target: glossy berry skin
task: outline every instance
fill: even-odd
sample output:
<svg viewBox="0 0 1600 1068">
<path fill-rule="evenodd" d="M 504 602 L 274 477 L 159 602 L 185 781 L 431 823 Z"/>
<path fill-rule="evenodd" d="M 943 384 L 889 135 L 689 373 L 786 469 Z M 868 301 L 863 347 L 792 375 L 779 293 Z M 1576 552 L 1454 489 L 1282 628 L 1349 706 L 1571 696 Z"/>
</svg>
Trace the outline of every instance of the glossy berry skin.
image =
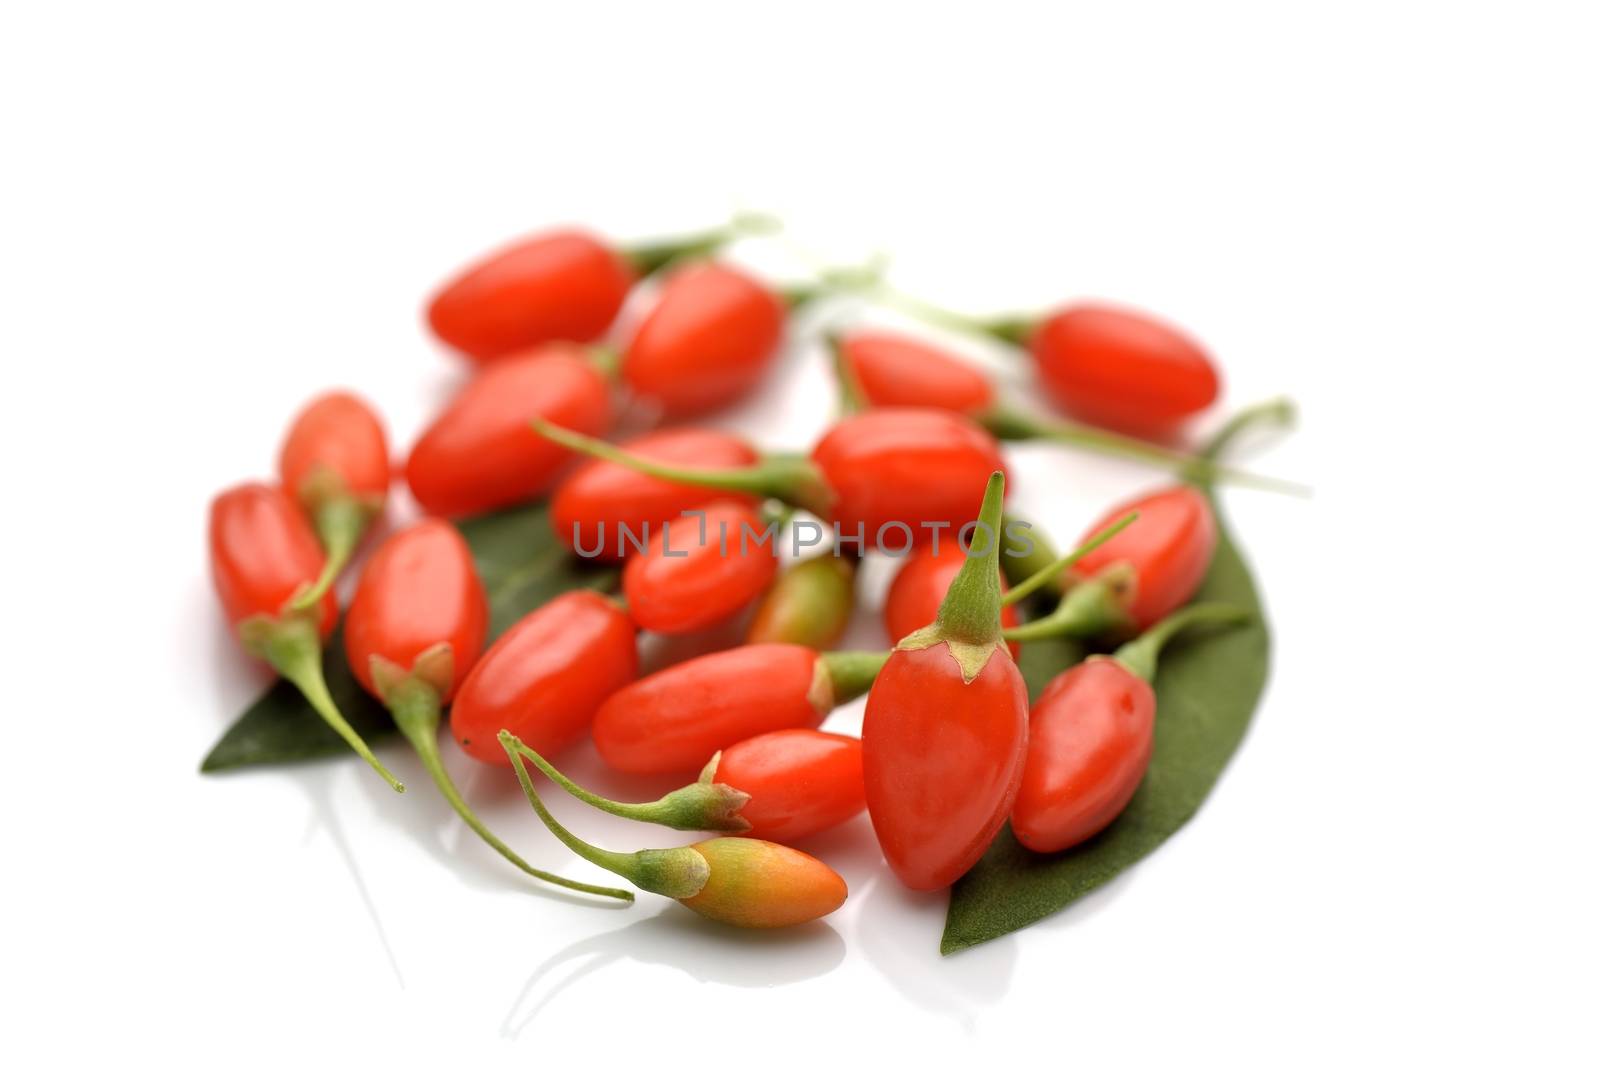
<svg viewBox="0 0 1600 1068">
<path fill-rule="evenodd" d="M 987 432 L 959 414 L 936 409 L 894 408 L 868 410 L 842 418 L 814 447 L 810 456 L 834 494 L 831 517 L 847 537 L 864 528 L 868 548 L 899 549 L 905 544 L 906 532 L 894 523 L 910 526 L 913 544 L 929 540 L 933 533 L 924 523 L 946 523 L 940 538 L 958 531 L 977 514 L 990 473 L 1006 469 L 997 443 Z"/>
<path fill-rule="evenodd" d="M 810 729 L 796 728 L 766 733 L 734 744 L 722 752 L 712 779 L 751 795 L 738 814 L 750 822 L 748 836 L 782 842 L 793 841 L 840 824 L 860 813 L 866 804 L 860 739 Z"/>
<path fill-rule="evenodd" d="M 623 569 L 622 588 L 630 616 L 641 629 L 669 635 L 697 632 L 732 617 L 759 597 L 773 581 L 779 567 L 771 540 L 757 544 L 767 529 L 756 509 L 735 502 L 717 501 L 703 506 L 703 537 L 701 516 L 680 517 L 654 531 L 644 553 L 632 554 Z"/>
<path fill-rule="evenodd" d="M 715 838 L 690 846 L 708 861 L 709 876 L 704 886 L 693 896 L 680 899 L 680 903 L 710 919 L 747 928 L 779 928 L 808 922 L 835 911 L 847 897 L 846 883 L 830 867 L 810 855 L 773 842 L 747 838 Z"/>
<path fill-rule="evenodd" d="M 413 497 L 430 513 L 450 517 L 468 515 L 525 501 L 552 485 L 570 460 L 570 453 L 532 432 L 530 422 L 535 416 L 586 434 L 603 434 L 611 422 L 612 408 L 607 381 L 578 348 L 562 345 L 550 345 L 496 361 L 477 375 L 455 398 L 415 444 L 405 468 Z"/>
<path fill-rule="evenodd" d="M 698 772 L 716 752 L 749 738 L 779 729 L 816 726 L 832 705 L 813 698 L 819 653 L 804 646 L 770 644 L 744 646 L 687 660 L 646 677 L 612 694 L 599 709 L 593 724 L 593 738 L 602 759 L 615 770 L 639 774 Z"/>
<path fill-rule="evenodd" d="M 1114 429 L 1156 437 L 1169 435 L 1187 418 L 1209 407 L 1219 395 L 1219 377 L 1211 358 L 1199 344 L 1175 328 L 1139 312 L 1098 304 L 1082 304 L 1061 310 L 1042 321 L 1028 341 L 1042 382 L 1056 404 L 1074 417 Z"/>
<path fill-rule="evenodd" d="M 381 502 L 386 496 L 391 476 L 390 460 L 383 425 L 366 401 L 347 391 L 334 391 L 316 398 L 296 416 L 279 453 L 279 472 L 282 483 L 300 502 L 314 501 L 329 475 L 338 477 L 339 488 L 359 498 Z"/>
<path fill-rule="evenodd" d="M 889 866 L 902 883 L 913 890 L 936 890 L 949 886 L 975 864 L 1008 817 L 1020 783 L 1028 743 L 1027 694 L 1020 672 L 1005 650 L 997 647 L 969 684 L 944 642 L 918 650 L 897 649 L 873 684 L 866 708 L 862 733 L 867 804 L 875 832 Z"/>
<path fill-rule="evenodd" d="M 1014 834 L 1023 846 L 1037 852 L 1056 852 L 1084 842 L 1108 826 L 1125 808 L 1141 782 L 1153 753 L 1156 701 L 1151 686 L 1113 658 L 1095 656 L 1054 678 L 1031 710 L 1029 748 L 1021 785 L 1011 817 Z"/>
<path fill-rule="evenodd" d="M 952 536 L 940 539 L 939 552 L 935 553 L 931 543 L 917 547 L 906 557 L 889 588 L 884 605 L 884 622 L 892 646 L 911 633 L 934 622 L 946 593 L 966 558 Z M 1013 627 L 1021 622 L 1014 606 L 1003 606 L 1000 618 L 1002 627 Z M 1014 658 L 1020 654 L 1020 647 L 1014 643 L 1010 646 Z M 1003 592 L 1008 586 L 1002 576 L 1001 587 Z"/>
<path fill-rule="evenodd" d="M 738 270 L 712 262 L 693 262 L 673 270 L 664 281 L 656 305 L 641 324 L 624 355 L 621 376 L 634 393 L 658 404 L 668 419 L 702 414 L 729 404 L 747 395 L 763 376 L 778 350 L 787 313 L 782 300 L 765 286 Z"/>
<path fill-rule="evenodd" d="M 375 552 L 364 569 L 346 616 L 343 639 L 349 664 L 359 683 L 372 694 L 382 696 L 373 678 L 372 657 L 379 657 L 409 673 L 420 655 L 446 643 L 451 649 L 448 676 L 424 679 L 435 687 L 441 703 L 447 703 L 480 657 L 489 622 L 488 601 L 467 544 L 453 525 L 439 519 L 427 519 L 388 538 Z"/>
<path fill-rule="evenodd" d="M 677 519 L 685 510 L 699 508 L 713 499 L 728 497 L 727 492 L 687 486 L 656 478 L 608 461 L 591 459 L 576 469 L 557 488 L 551 499 L 551 519 L 556 536 L 570 547 L 579 546 L 587 559 L 620 560 L 634 550 L 634 543 L 621 535 L 624 527 L 639 541 L 644 541 L 666 521 Z M 754 448 L 740 436 L 704 428 L 682 427 L 652 432 L 633 439 L 622 446 L 629 452 L 661 463 L 719 469 L 751 466 L 759 458 Z"/>
<path fill-rule="evenodd" d="M 589 591 L 575 591 L 558 596 L 518 622 L 493 643 L 461 685 L 450 715 L 450 727 L 459 744 L 470 755 L 491 764 L 507 765 L 511 762 L 497 739 L 498 731 L 509 730 L 542 754 L 554 755 L 582 736 L 603 701 L 637 678 L 636 632 L 629 618 L 611 600 Z"/>
<path fill-rule="evenodd" d="M 324 553 L 304 513 L 281 488 L 258 483 L 247 483 L 226 491 L 211 502 L 208 538 L 213 582 L 228 621 L 234 626 L 254 617 L 281 618 L 288 603 L 304 587 L 312 585 L 323 567 Z M 337 619 L 337 602 L 331 589 L 318 603 L 315 613 L 319 634 L 325 642 Z"/>
<path fill-rule="evenodd" d="M 1074 565 L 1075 574 L 1090 577 L 1117 563 L 1127 562 L 1136 576 L 1127 609 L 1136 628 L 1145 629 L 1191 599 L 1206 575 L 1216 545 L 1217 531 L 1213 509 L 1204 494 L 1190 485 L 1176 485 L 1114 508 L 1088 529 L 1084 538 L 1090 538 L 1133 511 L 1139 511 L 1139 520 Z"/>
<path fill-rule="evenodd" d="M 841 340 L 841 352 L 868 402 L 875 407 L 917 407 L 942 409 L 976 416 L 993 407 L 996 398 L 991 383 L 980 371 L 941 349 L 921 341 L 889 332 L 861 331 Z"/>
<path fill-rule="evenodd" d="M 561 230 L 529 238 L 505 247 L 466 268 L 433 297 L 426 312 L 430 327 L 443 342 L 477 361 L 489 361 L 552 341 L 591 342 L 605 333 L 615 318 L 634 282 L 634 271 L 618 252 L 592 235 L 576 230 Z"/>
</svg>

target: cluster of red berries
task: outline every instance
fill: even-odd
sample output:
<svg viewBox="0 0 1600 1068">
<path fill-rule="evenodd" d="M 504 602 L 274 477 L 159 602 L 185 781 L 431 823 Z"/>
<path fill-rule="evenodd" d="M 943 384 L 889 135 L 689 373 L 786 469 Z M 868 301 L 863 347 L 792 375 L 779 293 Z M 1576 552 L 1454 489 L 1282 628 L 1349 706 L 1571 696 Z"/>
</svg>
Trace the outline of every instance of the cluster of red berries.
<svg viewBox="0 0 1600 1068">
<path fill-rule="evenodd" d="M 997 438 L 1048 438 L 1170 466 L 1194 481 L 1252 477 L 1158 443 L 1216 399 L 1219 379 L 1206 352 L 1176 330 L 1131 311 L 1074 306 L 1032 323 L 955 321 L 1028 348 L 1048 395 L 1080 422 L 1037 420 L 1002 407 L 980 371 L 922 341 L 871 330 L 830 338 L 845 412 L 805 457 L 765 455 L 740 437 L 679 422 L 736 403 L 757 387 L 782 342 L 788 312 L 827 287 L 786 295 L 711 257 L 739 228 L 627 252 L 577 230 L 544 234 L 504 249 L 462 272 L 433 298 L 427 319 L 440 340 L 482 366 L 412 446 L 403 471 L 411 495 L 430 517 L 387 537 L 368 558 L 344 616 L 343 648 L 356 679 L 389 710 L 447 800 L 487 843 L 528 874 L 578 890 L 630 899 L 629 891 L 576 882 L 533 868 L 487 829 L 449 780 L 438 746 L 442 718 L 467 755 L 514 771 L 537 814 L 564 843 L 599 866 L 716 919 L 753 927 L 814 920 L 842 904 L 846 885 L 828 865 L 786 845 L 867 811 L 891 870 L 912 889 L 942 889 L 970 869 L 1008 818 L 1028 849 L 1061 851 L 1096 835 L 1126 806 L 1150 759 L 1156 716 L 1150 679 L 1162 641 L 1188 622 L 1234 619 L 1233 609 L 1187 604 L 1205 575 L 1217 536 L 1209 498 L 1186 481 L 1111 509 L 1074 553 L 1059 557 L 1036 537 L 1017 552 L 1002 512 L 1006 468 Z M 321 676 L 321 654 L 340 613 L 333 585 L 386 505 L 393 471 L 381 421 L 359 397 L 339 391 L 316 399 L 295 418 L 281 450 L 278 485 L 247 483 L 217 496 L 210 512 L 210 553 L 217 592 L 240 641 L 301 689 L 311 706 L 397 790 L 403 789 L 335 707 Z M 485 649 L 490 607 L 466 542 L 450 521 L 546 496 L 556 535 L 579 555 L 621 564 L 621 596 L 567 592 L 525 616 Z M 771 533 L 797 510 L 832 524 L 860 548 L 892 542 L 909 550 L 886 598 L 889 651 L 833 651 L 853 609 L 857 555 L 837 551 L 782 568 L 771 548 L 728 550 L 726 531 Z M 689 847 L 619 854 L 579 841 L 549 815 L 535 790 L 529 763 L 563 789 L 614 815 L 724 834 Z M 696 782 L 647 804 L 601 799 L 564 776 L 548 760 L 588 735 L 607 764 L 623 773 L 700 773 Z M 754 607 L 747 643 L 639 677 L 638 635 L 702 632 Z M 1130 640 L 1058 676 L 1031 707 L 1015 658 L 1018 643 L 1065 635 Z M 621 351 L 598 346 L 637 281 L 661 272 L 654 303 Z M 605 442 L 624 399 L 656 411 L 669 425 L 616 446 Z M 861 739 L 817 729 L 833 708 L 868 692 Z M 693 514 L 703 536 L 674 544 L 670 522 Z M 1015 611 L 1022 600 L 1042 607 L 1024 624 Z"/>
</svg>

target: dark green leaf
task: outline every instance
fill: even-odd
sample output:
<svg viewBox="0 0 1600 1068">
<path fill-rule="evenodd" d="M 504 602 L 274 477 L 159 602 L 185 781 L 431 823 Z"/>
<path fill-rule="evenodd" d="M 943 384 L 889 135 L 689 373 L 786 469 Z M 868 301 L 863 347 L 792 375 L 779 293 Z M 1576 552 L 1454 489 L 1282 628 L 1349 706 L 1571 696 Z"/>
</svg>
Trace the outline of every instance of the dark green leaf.
<svg viewBox="0 0 1600 1068">
<path fill-rule="evenodd" d="M 616 569 L 586 565 L 553 536 L 544 505 L 531 505 L 461 521 L 458 525 L 470 546 L 491 603 L 490 641 L 520 619 L 560 593 L 579 588 L 610 588 L 616 581 Z M 210 772 L 253 765 L 287 763 L 351 753 L 343 741 L 327 726 L 291 684 L 280 679 L 243 712 L 206 757 L 200 770 Z M 360 735 L 372 743 L 396 731 L 388 711 L 360 687 L 346 663 L 340 630 L 334 632 L 323 657 L 324 674 L 334 701 Z"/>
<path fill-rule="evenodd" d="M 976 867 L 954 886 L 940 949 L 946 954 L 982 943 L 1051 915 L 1109 880 L 1156 849 L 1195 813 L 1243 738 L 1266 681 L 1269 642 L 1254 583 L 1226 530 L 1222 530 L 1211 568 L 1194 600 L 1238 604 L 1258 614 L 1251 623 L 1230 628 L 1201 630 L 1174 639 L 1162 656 L 1155 685 L 1158 713 L 1154 756 L 1143 783 L 1122 815 L 1100 835 L 1083 845 L 1056 855 L 1038 855 L 1021 848 L 1007 827 Z M 1030 673 L 1027 653 L 1021 662 L 1032 696 L 1051 676 L 1037 669 Z M 1057 654 L 1062 665 L 1072 662 Z"/>
</svg>

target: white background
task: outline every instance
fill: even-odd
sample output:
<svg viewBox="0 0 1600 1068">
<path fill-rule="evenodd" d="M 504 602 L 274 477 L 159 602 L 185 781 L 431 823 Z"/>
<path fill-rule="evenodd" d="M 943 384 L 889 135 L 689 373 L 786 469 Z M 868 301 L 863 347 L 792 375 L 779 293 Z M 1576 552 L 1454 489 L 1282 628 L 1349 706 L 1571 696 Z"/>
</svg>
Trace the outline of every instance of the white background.
<svg viewBox="0 0 1600 1068">
<path fill-rule="evenodd" d="M 1585 5 L 962 5 L 442 5 L 435 9 L 279 3 L 268 6 L 13 4 L 0 17 L 0 338 L 5 508 L 6 869 L 0 957 L 8 1063 L 99 1053 L 213 1063 L 770 1063 L 794 1059 L 1099 1063 L 1585 1062 L 1596 1057 L 1595 690 L 1594 395 L 1600 258 L 1597 27 Z M 621 912 L 542 895 L 460 830 L 402 752 L 391 758 L 417 789 L 396 799 L 355 761 L 202 780 L 197 760 L 261 679 L 225 633 L 204 573 L 204 506 L 228 482 L 267 475 L 285 419 L 314 390 L 351 384 L 382 406 L 400 452 L 463 372 L 419 327 L 419 303 L 446 272 L 505 237 L 571 219 L 625 238 L 696 228 L 743 206 L 778 212 L 804 253 L 840 263 L 886 249 L 903 288 L 985 312 L 1096 294 L 1156 308 L 1203 336 L 1227 368 L 1229 404 L 1287 391 L 1303 404 L 1303 428 L 1252 464 L 1317 485 L 1312 503 L 1234 491 L 1225 502 L 1266 590 L 1278 642 L 1271 686 L 1247 742 L 1202 814 L 1157 856 L 1065 914 L 979 950 L 940 959 L 941 898 L 908 895 L 883 873 L 864 820 L 813 844 L 849 878 L 851 902 L 825 925 L 771 939 L 729 934 L 655 899 Z M 1018 502 L 1066 533 L 1159 476 L 1034 448 L 1015 452 Z M 825 421 L 832 395 L 803 328 L 769 390 L 729 421 L 775 444 L 802 446 Z M 531 819 L 510 780 L 453 760 L 485 815 L 534 860 L 580 873 Z M 566 805 L 576 825 L 619 847 L 663 840 L 659 831 L 587 820 Z M 572 771 L 618 788 L 581 752 Z M 799 261 L 788 245 L 748 262 Z"/>
</svg>

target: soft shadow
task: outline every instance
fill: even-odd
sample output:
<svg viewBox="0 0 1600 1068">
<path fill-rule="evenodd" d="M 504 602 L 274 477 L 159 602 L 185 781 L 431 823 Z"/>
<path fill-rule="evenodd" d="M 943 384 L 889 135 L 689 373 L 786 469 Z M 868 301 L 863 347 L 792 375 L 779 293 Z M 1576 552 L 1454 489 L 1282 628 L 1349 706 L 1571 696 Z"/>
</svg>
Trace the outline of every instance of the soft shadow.
<svg viewBox="0 0 1600 1068">
<path fill-rule="evenodd" d="M 319 829 L 327 833 L 348 874 L 351 883 L 371 923 L 399 987 L 404 990 L 406 985 L 401 968 L 382 919 L 332 800 L 332 777 L 339 769 L 330 766 L 305 768 L 294 777 L 305 793 L 311 809 L 304 840 L 307 845 Z"/>
<path fill-rule="evenodd" d="M 621 928 L 573 942 L 546 959 L 530 975 L 505 1016 L 501 1031 L 505 1038 L 516 1039 L 564 992 L 589 975 L 622 960 L 670 966 L 699 982 L 740 987 L 775 987 L 814 978 L 835 969 L 845 957 L 845 942 L 826 920 L 774 931 L 745 930 L 715 923 L 673 904 L 659 914 Z M 554 973 L 570 961 L 578 964 L 559 978 Z"/>
<path fill-rule="evenodd" d="M 940 956 L 939 943 L 949 894 L 908 891 L 889 874 L 875 881 L 858 914 L 856 936 L 868 960 L 907 1000 L 933 1014 L 957 1021 L 967 1033 L 973 1033 L 982 1008 L 1001 999 L 1009 988 L 1018 953 L 1014 939 L 1002 939 L 948 958 Z"/>
<path fill-rule="evenodd" d="M 405 797 L 398 797 L 378 776 L 368 773 L 356 778 L 385 823 L 398 828 L 470 889 L 504 892 L 525 892 L 571 904 L 608 909 L 628 908 L 628 902 L 565 889 L 527 875 L 510 864 L 467 827 L 435 788 L 434 783 L 410 748 L 402 742 L 384 746 L 382 759 L 407 786 Z M 586 881 L 623 887 L 623 883 L 596 869 L 586 874 L 559 872 L 557 867 L 568 855 L 551 837 L 546 844 L 553 856 L 543 856 L 520 841 L 515 816 L 499 810 L 498 798 L 510 796 L 494 785 L 496 769 L 462 758 L 472 768 L 448 767 L 464 799 L 492 831 L 534 867 Z M 534 818 L 509 770 L 504 771 L 521 809 L 510 810 L 531 822 Z M 487 802 L 480 784 L 491 785 Z M 454 746 L 448 737 L 441 737 L 441 745 Z M 540 827 L 539 839 L 546 837 Z"/>
</svg>

